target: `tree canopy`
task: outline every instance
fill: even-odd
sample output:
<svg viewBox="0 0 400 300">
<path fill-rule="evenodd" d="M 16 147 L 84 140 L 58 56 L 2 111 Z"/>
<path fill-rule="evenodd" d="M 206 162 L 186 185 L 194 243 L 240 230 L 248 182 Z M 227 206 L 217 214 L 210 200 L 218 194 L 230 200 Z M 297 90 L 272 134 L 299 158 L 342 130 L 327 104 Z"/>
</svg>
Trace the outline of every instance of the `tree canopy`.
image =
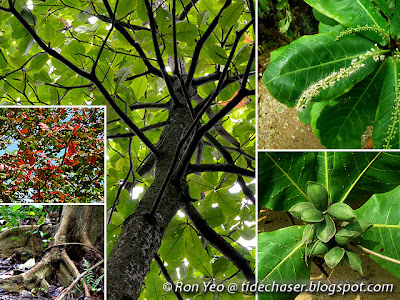
<svg viewBox="0 0 400 300">
<path fill-rule="evenodd" d="M 4 202 L 34 201 L 39 202 L 98 202 L 104 200 L 104 108 L 92 108 L 88 109 L 63 107 L 61 108 L 4 108 L 0 110 L 0 199 Z M 2 151 L 10 148 L 14 151 Z"/>
<path fill-rule="evenodd" d="M 224 283 L 236 280 L 254 280 L 254 249 L 242 246 L 241 241 L 254 237 L 254 167 L 254 120 L 255 116 L 254 93 L 254 63 L 255 51 L 253 26 L 255 18 L 253 1 L 241 0 L 173 0 L 157 1 L 105 0 L 81 1 L 77 0 L 15 1 L 10 0 L 0 3 L 0 24 L 4 32 L 0 39 L 0 82 L 1 104 L 107 104 L 107 142 L 108 274 L 108 299 L 159 299 L 172 295 L 162 290 L 162 282 L 190 281 L 197 280 Z M 175 296 L 180 300 L 183 296 L 178 292 Z M 240 187 L 234 193 L 232 187 Z"/>
</svg>

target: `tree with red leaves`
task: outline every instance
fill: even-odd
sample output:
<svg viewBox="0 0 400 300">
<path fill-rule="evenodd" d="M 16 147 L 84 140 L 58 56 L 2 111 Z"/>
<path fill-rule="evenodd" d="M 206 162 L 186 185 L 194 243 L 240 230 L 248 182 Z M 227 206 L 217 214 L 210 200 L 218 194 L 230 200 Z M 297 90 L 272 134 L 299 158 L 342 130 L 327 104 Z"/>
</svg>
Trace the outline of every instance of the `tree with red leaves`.
<svg viewBox="0 0 400 300">
<path fill-rule="evenodd" d="M 38 202 L 96 202 L 103 201 L 104 189 L 103 185 L 104 169 L 104 110 L 100 108 L 73 108 L 62 107 L 58 108 L 4 108 L 0 110 L 0 200 L 4 202 L 19 202 L 26 198 Z M 15 149 L 10 152 L 1 150 Z"/>
</svg>

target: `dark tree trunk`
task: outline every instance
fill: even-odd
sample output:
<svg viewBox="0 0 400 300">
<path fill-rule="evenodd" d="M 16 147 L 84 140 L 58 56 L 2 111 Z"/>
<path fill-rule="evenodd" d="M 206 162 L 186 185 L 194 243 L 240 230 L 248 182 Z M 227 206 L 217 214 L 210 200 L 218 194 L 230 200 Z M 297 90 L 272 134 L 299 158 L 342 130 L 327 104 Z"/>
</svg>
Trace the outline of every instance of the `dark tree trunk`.
<svg viewBox="0 0 400 300">
<path fill-rule="evenodd" d="M 153 217 L 148 215 L 150 211 L 170 168 L 177 146 L 182 137 L 193 122 L 183 96 L 180 92 L 179 85 L 177 80 L 175 92 L 182 106 L 176 107 L 170 107 L 168 125 L 162 133 L 157 147 L 161 154 L 161 158 L 157 160 L 155 167 L 155 174 L 154 181 L 140 201 L 133 215 L 129 216 L 124 223 L 121 234 L 110 255 L 107 266 L 107 291 L 109 300 L 132 299 L 137 299 L 140 294 L 144 280 L 150 268 L 151 263 L 161 244 L 165 229 L 182 205 L 188 199 L 189 191 L 188 185 L 181 174 L 168 184 Z M 181 153 L 185 150 L 184 146 Z"/>
</svg>

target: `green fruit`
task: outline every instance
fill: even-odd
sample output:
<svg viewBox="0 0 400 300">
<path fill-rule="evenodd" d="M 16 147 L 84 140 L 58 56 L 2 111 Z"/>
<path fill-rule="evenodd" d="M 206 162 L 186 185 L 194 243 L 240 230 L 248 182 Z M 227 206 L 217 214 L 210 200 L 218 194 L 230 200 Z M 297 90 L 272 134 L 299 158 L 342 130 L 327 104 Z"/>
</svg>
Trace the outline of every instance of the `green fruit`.
<svg viewBox="0 0 400 300">
<path fill-rule="evenodd" d="M 343 258 L 346 250 L 340 247 L 334 247 L 327 253 L 325 255 L 324 259 L 328 266 L 332 269 L 341 262 Z"/>
<path fill-rule="evenodd" d="M 316 238 L 315 232 L 315 228 L 316 224 L 307 224 L 303 232 L 302 241 L 304 243 L 309 243 L 313 242 Z"/>
<path fill-rule="evenodd" d="M 349 266 L 355 270 L 359 271 L 363 276 L 362 263 L 361 258 L 355 253 L 351 251 L 347 250 L 346 251 L 346 255 L 344 258 L 344 259 Z"/>
<path fill-rule="evenodd" d="M 334 223 L 332 219 L 329 215 L 325 215 L 324 217 L 324 221 L 318 224 L 317 223 L 316 231 L 316 235 L 318 239 L 324 243 L 328 243 L 327 242 L 332 239 L 336 232 L 336 228 Z"/>
<path fill-rule="evenodd" d="M 319 240 L 315 241 L 317 242 L 312 243 L 308 246 L 309 252 L 308 256 L 314 256 L 321 255 L 325 254 L 329 250 L 327 245 Z"/>
<path fill-rule="evenodd" d="M 312 181 L 308 181 L 306 185 L 306 191 L 307 195 L 311 201 L 315 206 L 315 207 L 321 211 L 325 211 L 327 209 L 328 205 L 328 193 L 325 187 L 325 186 L 322 185 L 318 183 Z"/>
<path fill-rule="evenodd" d="M 301 202 L 296 204 L 289 209 L 289 213 L 293 216 L 298 219 L 301 219 L 301 214 L 304 209 L 306 209 L 315 208 L 313 204 L 309 202 Z"/>
<path fill-rule="evenodd" d="M 312 208 L 308 208 L 303 210 L 301 214 L 301 220 L 302 220 L 307 223 L 316 223 L 321 222 L 324 218 L 320 210 L 317 209 L 313 207 Z"/>
<path fill-rule="evenodd" d="M 336 242 L 340 245 L 344 245 L 343 246 L 348 244 L 354 236 L 356 232 L 347 230 L 348 229 L 342 229 L 336 233 L 335 238 Z"/>
<path fill-rule="evenodd" d="M 333 217 L 339 220 L 351 222 L 355 220 L 357 217 L 352 208 L 348 205 L 344 203 L 336 203 L 332 205 L 327 209 L 327 213 Z"/>
<path fill-rule="evenodd" d="M 344 229 L 354 232 L 354 236 L 353 237 L 355 238 L 360 236 L 370 228 L 374 225 L 373 224 L 365 221 L 359 220 L 356 221 L 351 223 L 350 223 L 345 226 L 344 225 Z"/>
</svg>

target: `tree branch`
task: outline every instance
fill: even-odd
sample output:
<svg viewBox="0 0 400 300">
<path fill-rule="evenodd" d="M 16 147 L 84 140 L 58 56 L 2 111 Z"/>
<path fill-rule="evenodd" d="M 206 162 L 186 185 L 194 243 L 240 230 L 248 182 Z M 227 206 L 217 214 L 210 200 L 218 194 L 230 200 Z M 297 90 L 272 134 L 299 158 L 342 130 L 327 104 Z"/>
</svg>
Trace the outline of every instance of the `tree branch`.
<svg viewBox="0 0 400 300">
<path fill-rule="evenodd" d="M 167 269 L 165 267 L 159 255 L 157 253 L 154 258 L 158 266 L 163 274 L 164 278 L 171 284 L 172 290 L 178 300 L 183 300 L 183 298 L 180 294 L 176 287 L 173 280 L 169 274 Z"/>
<path fill-rule="evenodd" d="M 160 153 L 147 137 L 143 134 L 140 130 L 133 122 L 121 109 L 115 102 L 114 100 L 97 77 L 81 69 L 75 65 L 63 56 L 53 49 L 46 45 L 42 39 L 38 36 L 36 32 L 26 21 L 15 8 L 12 0 L 8 0 L 9 6 L 10 6 L 9 10 L 17 19 L 43 50 L 56 59 L 63 63 L 73 71 L 82 77 L 87 79 L 91 81 L 99 90 L 119 117 L 120 117 L 131 130 L 134 131 L 139 138 L 149 149 L 157 158 L 160 157 Z"/>
<path fill-rule="evenodd" d="M 152 65 L 151 64 L 144 51 L 141 47 L 132 37 L 126 30 L 126 29 L 116 21 L 115 25 L 115 29 L 119 31 L 125 38 L 135 49 L 138 53 L 140 57 L 141 58 L 148 69 L 148 71 L 155 75 L 159 77 L 163 77 L 163 75 L 161 71 L 156 68 Z M 112 18 L 113 13 L 110 6 L 108 1 L 107 0 L 103 0 L 103 2 L 111 18 Z"/>
<path fill-rule="evenodd" d="M 249 261 L 246 260 L 241 253 L 240 253 L 216 232 L 212 229 L 193 205 L 190 203 L 186 203 L 183 207 L 183 211 L 203 237 L 215 248 L 229 259 L 243 274 L 247 281 L 251 283 L 255 283 L 255 275 L 250 265 Z"/>
<path fill-rule="evenodd" d="M 167 86 L 169 92 L 173 101 L 176 106 L 180 106 L 181 105 L 175 94 L 175 92 L 173 88 L 170 76 L 167 72 L 159 47 L 157 36 L 156 32 L 157 28 L 156 22 L 153 14 L 152 7 L 149 2 L 148 0 L 144 0 L 150 24 L 154 48 L 158 64 L 160 66 L 161 70 L 162 76 Z"/>
<path fill-rule="evenodd" d="M 234 161 L 231 155 L 225 148 L 222 144 L 219 143 L 217 139 L 213 137 L 210 133 L 206 132 L 204 136 L 209 142 L 213 144 L 216 149 L 220 152 L 222 156 L 227 162 L 228 163 L 234 165 Z M 253 202 L 254 206 L 256 201 L 254 194 L 247 185 L 243 178 L 240 176 L 238 176 L 238 180 L 237 181 L 241 188 L 245 196 Z"/>
<path fill-rule="evenodd" d="M 186 80 L 186 86 L 189 87 L 192 82 L 199 58 L 200 58 L 200 53 L 205 43 L 217 25 L 220 17 L 223 11 L 231 4 L 232 0 L 226 0 L 225 3 L 213 20 L 209 26 L 206 31 L 196 44 L 192 57 L 192 61 L 189 70 Z"/>
<path fill-rule="evenodd" d="M 182 148 L 198 125 L 204 113 L 215 98 L 217 97 L 221 90 L 223 83 L 223 78 L 225 78 L 228 72 L 230 63 L 232 62 L 236 49 L 241 37 L 249 27 L 253 25 L 254 19 L 241 29 L 237 34 L 230 53 L 221 76 L 221 79 L 218 84 L 217 87 L 199 112 L 189 128 L 183 136 L 177 146 L 172 161 L 171 166 L 162 184 L 162 185 L 149 213 L 152 217 L 153 216 L 160 202 L 162 196 L 170 180 L 174 177 L 173 181 L 177 182 L 180 177 L 184 175 L 187 166 L 196 148 L 198 143 L 202 137 L 209 129 L 206 125 L 211 123 L 213 127 L 216 122 L 220 119 L 236 106 L 244 96 L 253 91 L 249 91 L 241 88 L 238 92 L 237 96 L 222 109 L 217 114 L 214 118 L 204 125 L 202 126 L 203 130 L 197 130 L 185 151 L 181 159 L 178 164 L 178 157 Z M 235 105 L 231 105 L 241 96 L 240 100 Z M 252 56 L 254 61 L 254 48 L 253 46 Z M 251 60 L 248 65 L 252 65 L 253 61 Z M 231 2 L 231 0 L 227 0 L 225 4 Z M 249 71 L 247 66 L 246 71 Z"/>
<path fill-rule="evenodd" d="M 256 177 L 255 176 L 255 172 L 253 171 L 242 168 L 235 165 L 227 164 L 190 164 L 188 167 L 188 173 L 205 172 L 225 172 L 244 176 L 252 178 Z"/>
<path fill-rule="evenodd" d="M 160 122 L 141 128 L 140 130 L 143 132 L 151 131 L 152 130 L 166 126 L 169 123 L 166 121 L 162 121 L 164 122 Z M 124 133 L 109 135 L 107 135 L 107 139 L 126 138 L 128 138 L 136 136 L 137 135 L 133 132 L 126 132 L 128 133 Z"/>
<path fill-rule="evenodd" d="M 162 109 L 166 109 L 168 108 L 168 104 L 166 103 L 136 103 L 131 105 L 128 107 L 132 110 L 141 109 L 157 109 L 161 108 Z"/>
<path fill-rule="evenodd" d="M 194 78 L 193 81 L 192 80 L 194 86 L 199 86 L 212 82 L 218 81 L 220 78 L 221 72 L 218 71 L 211 74 L 197 78 Z M 241 80 L 244 76 L 246 74 L 242 73 L 244 74 L 237 74 L 233 76 L 228 77 L 225 81 L 228 84 Z M 251 71 L 249 75 L 251 75 L 249 76 L 255 75 L 255 71 Z"/>
<path fill-rule="evenodd" d="M 178 18 L 179 21 L 184 20 L 187 16 L 191 9 L 192 8 L 193 8 L 198 1 L 199 0 L 193 0 L 189 2 L 186 7 L 184 7 L 182 12 Z"/>
</svg>

